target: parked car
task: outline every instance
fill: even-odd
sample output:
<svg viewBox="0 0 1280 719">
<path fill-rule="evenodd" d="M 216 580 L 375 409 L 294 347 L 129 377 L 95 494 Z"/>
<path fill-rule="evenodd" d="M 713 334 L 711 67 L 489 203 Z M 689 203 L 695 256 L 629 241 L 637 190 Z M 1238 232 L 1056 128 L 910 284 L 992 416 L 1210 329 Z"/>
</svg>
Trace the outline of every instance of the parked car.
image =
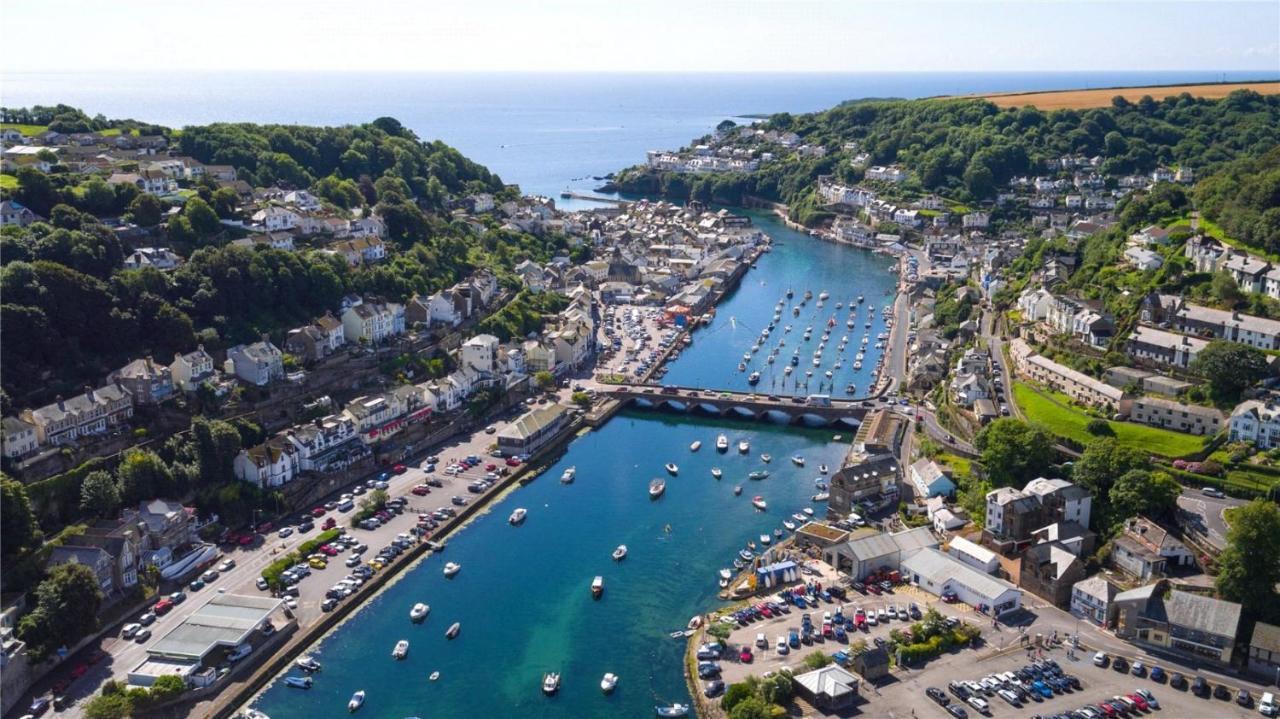
<svg viewBox="0 0 1280 719">
<path fill-rule="evenodd" d="M 135 623 L 124 624 L 120 637 L 127 640 L 134 638 L 139 631 L 143 628 L 141 624 Z"/>
</svg>

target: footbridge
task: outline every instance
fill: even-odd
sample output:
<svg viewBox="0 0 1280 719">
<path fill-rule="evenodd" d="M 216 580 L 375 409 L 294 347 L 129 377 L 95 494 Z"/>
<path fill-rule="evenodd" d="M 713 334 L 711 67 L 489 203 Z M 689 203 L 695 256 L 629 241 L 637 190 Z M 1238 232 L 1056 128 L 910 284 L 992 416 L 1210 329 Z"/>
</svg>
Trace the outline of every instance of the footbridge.
<svg viewBox="0 0 1280 719">
<path fill-rule="evenodd" d="M 795 397 L 670 386 L 639 385 L 635 386 L 600 386 L 599 391 L 627 406 L 650 410 L 772 422 L 782 424 L 801 424 L 807 426 L 841 426 L 856 428 L 871 409 L 863 406 L 861 399 L 837 399 L 812 401 L 804 397 Z"/>
</svg>

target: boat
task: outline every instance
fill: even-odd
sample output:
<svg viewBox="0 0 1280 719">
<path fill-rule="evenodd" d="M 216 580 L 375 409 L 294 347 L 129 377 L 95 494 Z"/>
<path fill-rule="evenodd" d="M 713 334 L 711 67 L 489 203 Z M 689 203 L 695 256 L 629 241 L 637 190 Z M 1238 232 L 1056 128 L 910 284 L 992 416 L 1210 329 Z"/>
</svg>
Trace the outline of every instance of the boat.
<svg viewBox="0 0 1280 719">
<path fill-rule="evenodd" d="M 627 556 L 628 550 L 626 544 L 618 545 L 612 553 L 612 558 L 616 561 L 621 561 Z"/>
<path fill-rule="evenodd" d="M 160 571 L 161 578 L 168 580 L 176 580 L 191 572 L 216 559 L 219 553 L 218 547 L 210 543 L 202 543 L 181 557 L 174 560 Z"/>
<path fill-rule="evenodd" d="M 729 447 L 729 441 L 726 435 L 722 434 L 717 436 L 716 445 L 716 449 L 721 452 L 727 451 Z"/>
<path fill-rule="evenodd" d="M 813 294 L 811 290 L 806 290 L 803 296 L 803 300 L 808 300 L 812 298 Z"/>
<path fill-rule="evenodd" d="M 549 672 L 543 676 L 542 689 L 543 693 L 549 696 L 555 694 L 560 689 L 560 674 L 553 672 Z"/>
<path fill-rule="evenodd" d="M 722 568 L 718 572 L 720 579 L 727 580 L 732 579 L 732 573 L 730 569 L 726 568 Z"/>
<path fill-rule="evenodd" d="M 444 567 L 443 570 L 444 575 L 448 578 L 455 576 L 461 569 L 461 565 L 453 562 L 447 562 Z"/>
<path fill-rule="evenodd" d="M 820 464 L 818 469 L 821 474 L 827 474 L 829 470 L 828 466 L 824 464 Z"/>
<path fill-rule="evenodd" d="M 807 515 L 808 517 L 812 517 L 814 514 L 813 508 L 806 507 L 801 510 L 803 514 Z"/>
<path fill-rule="evenodd" d="M 794 293 L 793 289 L 789 288 L 788 288 L 786 292 L 786 298 L 789 299 L 793 297 Z M 782 304 L 781 302 L 778 304 Z"/>
<path fill-rule="evenodd" d="M 429 613 L 430 609 L 429 605 L 422 603 L 416 603 L 411 609 L 409 617 L 410 616 L 411 621 L 416 622 L 423 621 Z"/>
<path fill-rule="evenodd" d="M 398 641 L 392 651 L 392 656 L 394 659 L 401 660 L 406 657 L 409 649 L 409 641 L 401 639 L 403 640 Z"/>
<path fill-rule="evenodd" d="M 433 671 L 429 676 L 429 680 L 433 682 L 438 680 L 440 676 L 440 671 Z"/>
<path fill-rule="evenodd" d="M 269 715 L 259 710 L 248 708 L 242 712 L 233 716 L 233 719 L 270 719 Z"/>
<path fill-rule="evenodd" d="M 767 509 L 767 502 L 760 496 L 755 496 L 752 500 L 753 506 L 757 509 L 763 511 Z"/>
<path fill-rule="evenodd" d="M 734 559 L 732 563 L 734 568 L 739 571 L 745 568 L 747 565 L 746 561 L 745 561 L 739 557 Z"/>
<path fill-rule="evenodd" d="M 808 518 L 804 514 L 797 512 L 792 515 L 792 518 L 802 525 L 808 522 Z"/>
<path fill-rule="evenodd" d="M 773 533 L 775 538 L 780 538 L 785 535 L 781 528 L 776 528 Z"/>
<path fill-rule="evenodd" d="M 771 454 L 767 453 L 762 453 L 760 457 L 763 462 L 767 463 L 771 462 Z"/>
<path fill-rule="evenodd" d="M 649 485 L 649 495 L 651 499 L 656 499 L 662 496 L 665 490 L 665 480 L 654 478 Z"/>
<path fill-rule="evenodd" d="M 797 527 L 796 523 L 790 520 L 784 520 L 783 525 L 788 531 L 794 531 Z"/>
<path fill-rule="evenodd" d="M 668 706 L 656 705 L 655 710 L 656 716 L 661 717 L 684 717 L 688 716 L 690 706 L 677 703 Z"/>
<path fill-rule="evenodd" d="M 514 526 L 519 525 L 523 522 L 527 514 L 527 510 L 524 508 L 516 508 L 509 517 L 509 524 Z"/>
<path fill-rule="evenodd" d="M 362 707 L 366 697 L 366 694 L 364 690 L 357 690 L 352 696 L 348 703 L 348 712 L 354 712 L 358 710 Z"/>
<path fill-rule="evenodd" d="M 603 693 L 608 694 L 612 692 L 616 687 L 618 679 L 617 675 L 610 673 L 605 673 L 601 681 L 600 686 Z"/>
<path fill-rule="evenodd" d="M 765 479 L 769 476 L 769 472 L 764 470 L 757 470 L 749 473 L 748 478 L 751 480 L 759 481 Z"/>
<path fill-rule="evenodd" d="M 743 489 L 741 485 L 738 485 L 734 487 L 734 495 L 737 496 L 742 494 Z"/>
<path fill-rule="evenodd" d="M 566 484 L 572 483 L 576 477 L 576 466 L 572 466 L 566 469 L 565 469 L 560 478 L 561 483 Z"/>
<path fill-rule="evenodd" d="M 833 376 L 833 372 L 829 370 L 824 373 L 826 379 L 831 379 Z"/>
<path fill-rule="evenodd" d="M 446 639 L 454 639 L 459 634 L 460 630 L 460 622 L 456 622 L 447 629 L 446 634 Z"/>
<path fill-rule="evenodd" d="M 746 364 L 740 362 L 737 368 L 738 372 L 742 372 L 746 370 Z"/>
<path fill-rule="evenodd" d="M 798 317 L 800 313 L 800 308 L 798 307 L 794 307 L 793 310 L 793 315 L 794 317 Z"/>
<path fill-rule="evenodd" d="M 739 441 L 738 446 L 738 451 L 743 454 L 749 453 L 750 449 L 750 445 L 748 441 L 744 439 Z"/>
<path fill-rule="evenodd" d="M 596 575 L 591 584 L 591 591 L 593 598 L 599 599 L 602 595 L 604 590 L 604 582 L 602 576 Z"/>
<path fill-rule="evenodd" d="M 820 292 L 818 296 L 820 300 L 825 300 L 829 299 L 830 295 L 826 290 Z"/>
<path fill-rule="evenodd" d="M 718 480 L 722 478 L 723 474 L 722 470 L 716 466 L 711 469 L 711 474 L 714 478 Z"/>
<path fill-rule="evenodd" d="M 861 304 L 862 303 L 864 302 L 864 296 L 860 294 L 857 298 L 857 303 Z"/>
<path fill-rule="evenodd" d="M 748 562 L 753 559 L 753 555 L 750 550 L 743 549 L 738 551 L 738 555 L 742 560 Z"/>
<path fill-rule="evenodd" d="M 786 375 L 790 375 L 793 371 L 793 367 L 791 366 L 786 366 L 784 370 L 784 374 Z M 793 360 L 796 359 L 793 356 Z"/>
<path fill-rule="evenodd" d="M 666 471 L 673 476 L 678 475 L 679 470 L 678 466 L 674 463 L 668 462 L 665 466 Z"/>
<path fill-rule="evenodd" d="M 799 455 L 791 456 L 791 461 L 797 466 L 801 467 L 805 466 L 805 458 Z"/>
<path fill-rule="evenodd" d="M 308 676 L 299 677 L 291 676 L 284 679 L 284 683 L 285 685 L 293 688 L 310 689 L 313 683 L 312 677 Z"/>
<path fill-rule="evenodd" d="M 752 385 L 757 384 L 760 380 L 761 374 L 757 371 L 753 371 L 748 377 L 748 383 Z"/>
<path fill-rule="evenodd" d="M 294 665 L 303 671 L 312 672 L 316 672 L 320 671 L 322 667 L 321 663 L 316 660 L 312 657 L 308 655 L 304 655 L 295 660 Z"/>
<path fill-rule="evenodd" d="M 829 498 L 829 493 L 824 491 L 816 494 L 811 497 L 811 501 L 816 502 L 826 502 Z"/>
<path fill-rule="evenodd" d="M 695 452 L 699 450 L 702 445 L 702 443 L 699 439 L 690 444 L 690 451 Z"/>
<path fill-rule="evenodd" d="M 771 543 L 772 539 L 769 534 L 765 533 L 759 536 L 759 540 L 762 545 L 768 545 Z"/>
</svg>

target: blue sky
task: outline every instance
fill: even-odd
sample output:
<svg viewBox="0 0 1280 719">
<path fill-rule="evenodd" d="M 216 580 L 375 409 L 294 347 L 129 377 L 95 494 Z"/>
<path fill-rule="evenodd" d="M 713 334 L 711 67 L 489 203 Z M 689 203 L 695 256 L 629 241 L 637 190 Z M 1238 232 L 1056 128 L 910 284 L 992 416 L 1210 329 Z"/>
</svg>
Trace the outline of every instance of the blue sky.
<svg viewBox="0 0 1280 719">
<path fill-rule="evenodd" d="M 1013 2 L 878 0 L 536 0 L 112 0 L 2 0 L 0 14 L 6 48 L 0 66 L 3 71 L 186 69 L 232 70 L 754 72 L 1240 70 L 1280 72 L 1280 0 L 1248 2 L 1018 0 Z"/>
</svg>

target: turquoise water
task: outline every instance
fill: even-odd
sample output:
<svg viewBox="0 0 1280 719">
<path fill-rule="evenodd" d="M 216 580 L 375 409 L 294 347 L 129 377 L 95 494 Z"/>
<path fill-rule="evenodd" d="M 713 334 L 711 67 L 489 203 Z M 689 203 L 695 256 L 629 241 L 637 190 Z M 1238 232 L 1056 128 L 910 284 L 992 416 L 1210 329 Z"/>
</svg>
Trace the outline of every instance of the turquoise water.
<svg viewBox="0 0 1280 719">
<path fill-rule="evenodd" d="M 832 431 L 789 429 L 765 423 L 733 423 L 639 412 L 621 414 L 599 431 L 580 437 L 548 472 L 500 502 L 451 540 L 445 555 L 425 560 L 312 650 L 325 667 L 309 692 L 278 685 L 269 688 L 255 705 L 276 719 L 345 715 L 346 701 L 356 689 L 369 693 L 361 715 L 379 717 L 571 717 L 651 716 L 654 703 L 688 702 L 681 662 L 683 643 L 667 636 L 692 616 L 718 605 L 717 573 L 747 541 L 781 526 L 782 519 L 811 503 L 818 463 L 835 464 L 848 445 L 832 441 Z M 713 440 L 723 430 L 733 442 L 750 440 L 751 455 L 716 453 Z M 539 685 L 545 671 L 561 671 L 564 681 L 558 697 L 543 697 Z M 431 614 L 422 625 L 411 625 L 407 612 L 418 600 L 431 604 Z M 763 467 L 760 452 L 774 455 L 769 479 L 749 482 L 745 475 Z M 646 489 L 654 476 L 667 478 L 666 496 L 651 502 Z M 610 670 L 621 678 L 612 696 L 602 696 L 598 681 Z M 412 643 L 406 661 L 391 660 L 392 646 L 402 637 Z M 529 509 L 524 526 L 511 528 L 505 520 L 516 506 Z M 605 578 L 604 599 L 593 601 L 588 587 L 596 574 Z M 461 563 L 462 571 L 450 581 L 440 572 L 445 560 Z M 563 486 L 557 479 L 565 467 L 577 466 L 577 481 Z M 618 543 L 629 546 L 628 558 L 616 564 L 609 556 Z M 756 512 L 749 502 L 756 493 L 768 500 L 768 512 Z M 443 631 L 455 621 L 462 623 L 459 637 L 448 642 Z M 795 468 L 786 458 L 798 453 L 808 458 L 808 469 Z M 678 477 L 668 477 L 662 466 L 672 460 L 680 466 Z M 694 439 L 704 443 L 697 454 L 687 448 Z M 719 482 L 709 472 L 714 465 L 724 469 Z M 426 680 L 433 670 L 442 673 L 437 683 Z M 741 497 L 731 492 L 737 483 L 745 486 Z"/>
<path fill-rule="evenodd" d="M 834 397 L 866 396 L 872 372 L 883 351 L 875 349 L 877 335 L 888 331 L 881 314 L 882 308 L 892 303 L 896 278 L 887 271 L 895 261 L 886 256 L 818 240 L 790 229 L 771 213 L 747 210 L 754 222 L 774 239 L 774 248 L 743 278 L 737 290 L 718 306 L 713 323 L 694 332 L 694 342 L 671 364 L 662 382 L 683 386 L 738 390 L 750 390 L 748 376 L 758 370 L 762 376 L 755 390 L 782 395 L 828 394 Z M 743 372 L 736 369 L 774 315 L 776 304 L 790 287 L 795 295 L 788 301 L 774 330 L 752 357 Z M 817 368 L 811 363 L 825 327 L 832 316 L 837 320 Z M 814 293 L 797 318 L 792 312 L 807 289 Z M 799 349 L 799 361 L 788 378 L 785 370 L 795 349 Z M 786 343 L 771 365 L 765 360 L 780 340 Z M 851 301 L 855 302 L 857 320 L 853 329 L 847 327 Z M 855 354 L 861 349 L 864 354 L 861 371 L 853 368 Z M 823 289 L 832 294 L 821 310 L 816 305 Z M 870 306 L 875 307 L 870 330 L 865 327 Z M 844 351 L 837 351 L 842 335 L 850 340 Z M 811 340 L 803 341 L 804 329 L 813 326 Z M 871 339 L 864 348 L 859 342 L 864 333 Z M 856 386 L 853 395 L 845 392 L 850 381 Z M 866 298 L 864 303 L 856 306 L 856 298 L 861 294 Z M 825 379 L 826 370 L 833 373 L 832 379 Z M 790 333 L 783 332 L 787 324 L 793 327 Z M 834 368 L 838 358 L 843 366 Z"/>
</svg>

